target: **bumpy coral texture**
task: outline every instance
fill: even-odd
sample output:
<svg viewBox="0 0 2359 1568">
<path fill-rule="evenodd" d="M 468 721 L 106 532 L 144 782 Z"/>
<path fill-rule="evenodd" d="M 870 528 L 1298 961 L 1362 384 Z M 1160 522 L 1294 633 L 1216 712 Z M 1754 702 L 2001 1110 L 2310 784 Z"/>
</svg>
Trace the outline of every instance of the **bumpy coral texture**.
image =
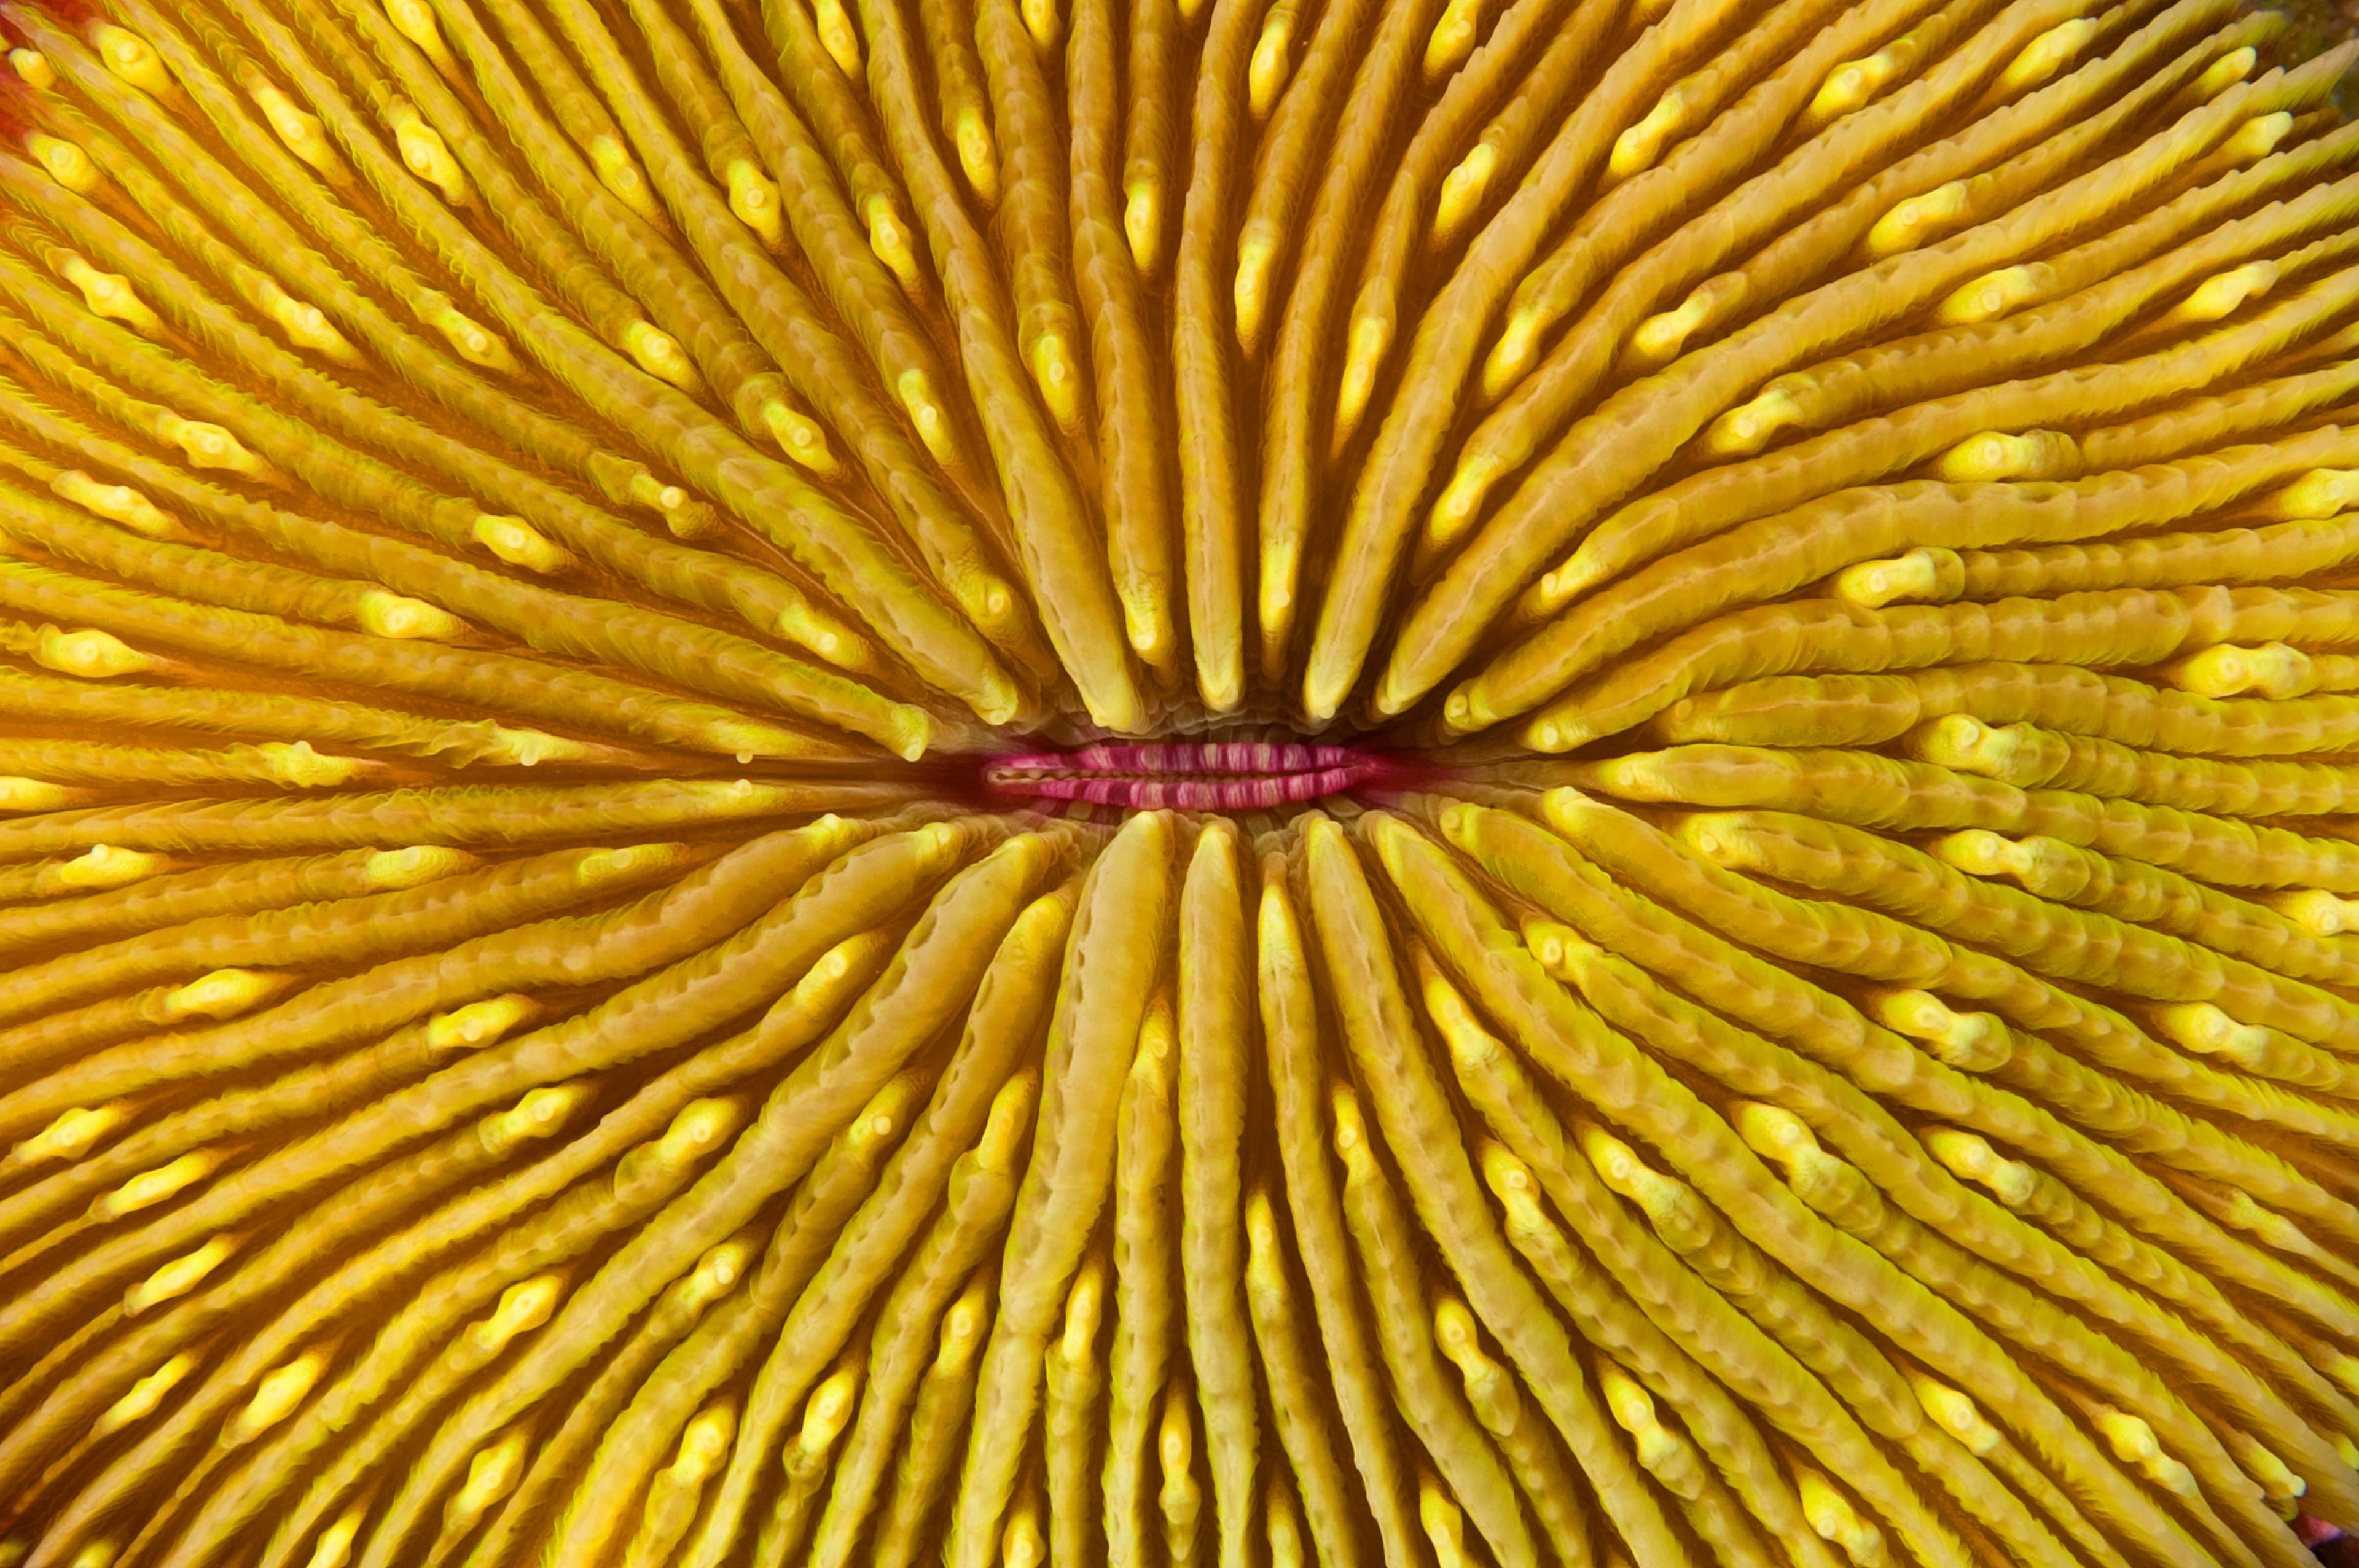
<svg viewBox="0 0 2359 1568">
<path fill-rule="evenodd" d="M 2359 135 L 2331 106 L 2351 50 L 2302 60 L 2282 19 L 2217 0 L 0 0 L 0 1568 L 2314 1568 L 2359 1516 Z"/>
</svg>

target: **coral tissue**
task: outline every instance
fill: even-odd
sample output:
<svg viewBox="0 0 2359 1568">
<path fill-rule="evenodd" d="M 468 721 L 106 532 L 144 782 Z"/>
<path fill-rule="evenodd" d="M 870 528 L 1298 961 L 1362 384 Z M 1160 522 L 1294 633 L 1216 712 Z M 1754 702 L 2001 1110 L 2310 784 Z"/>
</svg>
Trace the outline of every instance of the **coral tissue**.
<svg viewBox="0 0 2359 1568">
<path fill-rule="evenodd" d="M 0 0 L 0 1568 L 2316 1568 L 2359 1530 L 2359 134 L 2335 105 L 2353 52 L 2226 0 Z"/>
</svg>

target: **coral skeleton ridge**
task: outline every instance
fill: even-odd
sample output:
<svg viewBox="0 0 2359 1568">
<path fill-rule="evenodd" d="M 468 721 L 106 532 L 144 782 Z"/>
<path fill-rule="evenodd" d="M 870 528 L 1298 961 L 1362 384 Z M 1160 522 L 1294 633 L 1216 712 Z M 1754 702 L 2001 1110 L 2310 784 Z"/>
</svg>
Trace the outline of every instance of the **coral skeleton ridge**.
<svg viewBox="0 0 2359 1568">
<path fill-rule="evenodd" d="M 2359 1533 L 2359 133 L 2336 104 L 2355 52 L 2228 0 L 0 0 L 0 1568 L 2318 1568 Z"/>
</svg>

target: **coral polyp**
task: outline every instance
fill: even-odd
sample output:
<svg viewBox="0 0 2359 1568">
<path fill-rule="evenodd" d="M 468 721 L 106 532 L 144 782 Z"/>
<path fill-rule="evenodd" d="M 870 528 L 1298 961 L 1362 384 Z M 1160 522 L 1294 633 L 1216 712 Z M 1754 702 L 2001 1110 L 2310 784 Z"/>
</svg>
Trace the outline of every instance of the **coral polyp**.
<svg viewBox="0 0 2359 1568">
<path fill-rule="evenodd" d="M 0 1568 L 2316 1568 L 2359 1530 L 2359 138 L 2335 104 L 2354 46 L 2210 0 L 0 0 Z"/>
</svg>

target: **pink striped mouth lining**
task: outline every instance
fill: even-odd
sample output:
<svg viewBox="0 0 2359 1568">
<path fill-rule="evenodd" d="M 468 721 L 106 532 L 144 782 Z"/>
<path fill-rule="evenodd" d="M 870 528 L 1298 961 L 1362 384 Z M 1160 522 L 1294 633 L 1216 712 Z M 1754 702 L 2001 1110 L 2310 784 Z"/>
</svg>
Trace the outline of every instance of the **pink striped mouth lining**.
<svg viewBox="0 0 2359 1568">
<path fill-rule="evenodd" d="M 1261 742 L 1204 742 L 1150 744 L 1095 744 L 1068 752 L 1036 752 L 997 759 L 984 767 L 984 783 L 995 793 L 1103 805 L 1127 809 L 1245 810 L 1308 802 L 1353 788 L 1388 770 L 1376 755 L 1340 746 Z"/>
</svg>

